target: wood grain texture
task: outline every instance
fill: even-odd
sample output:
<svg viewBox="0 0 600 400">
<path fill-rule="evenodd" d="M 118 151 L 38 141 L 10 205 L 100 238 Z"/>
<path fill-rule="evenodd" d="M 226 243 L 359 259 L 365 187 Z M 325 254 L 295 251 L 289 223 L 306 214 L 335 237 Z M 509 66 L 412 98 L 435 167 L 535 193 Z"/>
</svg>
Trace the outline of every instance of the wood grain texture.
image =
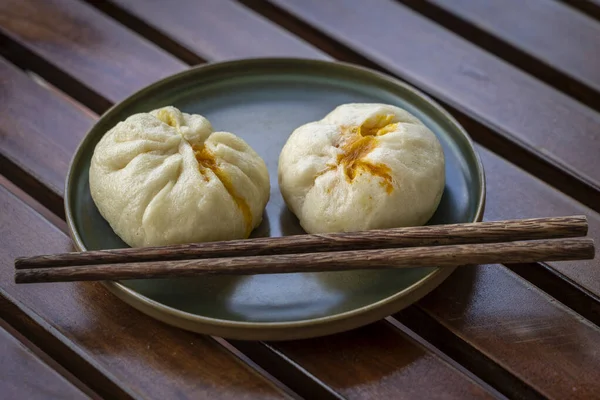
<svg viewBox="0 0 600 400">
<path fill-rule="evenodd" d="M 586 14 L 600 21 L 600 0 L 558 0 L 564 3 L 569 5 L 575 9 L 579 10 L 585 14 Z"/>
<path fill-rule="evenodd" d="M 29 206 L 60 230 L 64 232 L 68 232 L 68 228 L 66 222 L 60 217 L 54 214 L 45 207 L 41 205 L 41 203 L 32 197 L 26 192 L 2 175 L 0 175 L 0 186 L 4 187 Z"/>
<path fill-rule="evenodd" d="M 596 156 L 600 151 L 600 141 L 595 133 L 600 127 L 600 115 L 588 108 L 451 33 L 405 7 L 390 0 L 377 0 L 368 2 L 335 0 L 326 2 L 315 0 L 271 0 L 271 2 L 300 18 L 348 47 L 491 128 L 501 135 L 552 161 L 556 165 L 571 172 L 600 190 L 600 171 L 596 166 Z M 368 25 L 363 21 L 378 21 Z"/>
<path fill-rule="evenodd" d="M 545 215 L 584 214 L 588 216 L 589 226 L 588 236 L 597 240 L 600 236 L 600 219 L 598 214 L 567 196 L 553 189 L 546 184 L 505 161 L 482 147 L 477 147 L 486 171 L 486 187 L 487 191 L 485 219 L 539 217 Z M 596 295 L 600 297 L 600 259 L 586 261 L 568 262 L 558 262 L 550 263 L 552 268 Z"/>
<path fill-rule="evenodd" d="M 41 182 L 57 195 L 62 195 L 69 162 L 79 142 L 94 123 L 92 116 L 84 113 L 67 100 L 59 97 L 37 84 L 26 75 L 4 59 L 0 58 L 0 121 L 0 151 L 4 157 L 20 167 L 26 174 Z M 18 183 L 20 176 L 12 180 Z"/>
<path fill-rule="evenodd" d="M 70 239 L 0 187 L 0 235 L 3 239 L 0 260 L 0 292 L 15 301 L 52 327 L 54 335 L 62 337 L 63 346 L 75 348 L 78 354 L 118 385 L 136 396 L 159 399 L 180 397 L 195 398 L 281 398 L 286 396 L 258 374 L 246 366 L 210 338 L 187 332 L 161 324 L 129 307 L 110 294 L 99 284 L 66 284 L 47 286 L 29 286 L 25 289 L 11 283 L 10 265 L 13 257 L 34 253 L 42 249 L 46 251 L 66 251 L 72 248 Z M 93 388 L 83 377 L 79 378 Z"/>
<path fill-rule="evenodd" d="M 547 239 L 585 236 L 588 230 L 587 217 L 583 216 L 556 217 L 482 222 L 461 224 L 435 225 L 372 230 L 360 232 L 351 232 L 297 235 L 280 237 L 270 237 L 140 248 L 129 248 L 44 255 L 15 259 L 15 269 L 46 268 L 56 266 L 67 266 L 109 264 L 132 262 L 180 260 L 189 259 L 306 253 L 410 247 L 434 246 L 445 245 L 506 242 L 524 240 Z"/>
<path fill-rule="evenodd" d="M 493 396 L 468 380 L 464 379 L 459 372 L 422 347 L 413 345 L 407 334 L 382 321 L 351 331 L 327 337 L 297 341 L 268 343 L 269 347 L 284 354 L 310 372 L 320 377 L 324 384 L 328 385 L 348 399 L 372 399 L 379 398 L 408 399 L 455 399 L 488 398 Z M 328 362 L 322 363 L 323 358 Z"/>
<path fill-rule="evenodd" d="M 598 390 L 599 383 L 588 371 L 594 371 L 600 361 L 600 353 L 589 350 L 594 337 L 599 332 L 598 328 L 528 284 L 523 284 L 518 277 L 495 266 L 459 268 L 437 289 L 417 304 L 437 321 L 502 367 L 549 398 L 586 398 Z M 499 215 L 539 215 L 541 208 L 550 212 L 559 212 L 568 208 L 575 209 L 583 207 L 566 196 L 557 193 L 546 185 L 482 148 L 478 149 L 487 172 L 487 195 L 486 218 L 494 219 Z M 463 353 L 444 338 L 434 334 L 428 326 L 423 327 L 411 314 L 402 312 L 398 317 L 402 322 L 467 367 L 473 362 L 471 355 Z M 592 262 L 552 263 L 554 267 L 597 288 L 598 259 Z M 590 224 L 590 236 L 597 235 L 598 224 Z M 588 271 L 576 277 L 577 268 Z M 561 378 L 549 378 L 549 370 L 555 376 Z M 503 171 L 496 174 L 488 171 Z M 522 344 L 517 337 L 523 337 Z M 574 370 L 582 367 L 580 373 Z"/>
<path fill-rule="evenodd" d="M 135 91 L 161 78 L 185 69 L 185 64 L 88 5 L 76 0 L 5 0 L 0 3 L 0 31 L 74 77 L 85 85 L 91 85 L 95 91 L 110 101 L 118 101 L 131 94 Z"/>
<path fill-rule="evenodd" d="M 175 7 L 161 0 L 117 0 L 112 2 L 117 4 L 128 12 L 133 14 L 195 52 L 203 58 L 211 61 L 264 56 L 288 56 L 310 58 L 325 58 L 322 54 L 301 40 L 278 27 L 269 23 L 260 16 L 249 12 L 242 6 L 231 1 L 211 0 L 196 1 L 192 0 L 180 0 Z"/>
<path fill-rule="evenodd" d="M 126 387 L 120 387 L 111 376 L 94 365 L 92 360 L 82 357 L 77 346 L 72 346 L 47 323 L 6 293 L 1 293 L 0 298 L 0 311 L 7 322 L 18 331 L 19 335 L 27 340 L 39 349 L 43 348 L 42 354 L 46 354 L 60 366 L 54 369 L 64 371 L 63 376 L 69 375 L 73 377 L 72 381 L 80 382 L 80 389 L 86 388 L 90 393 L 95 393 L 99 396 L 104 398 L 125 399 L 129 400 L 136 396 Z M 74 374 L 69 371 L 74 371 Z"/>
<path fill-rule="evenodd" d="M 479 266 L 459 269 L 437 289 L 417 304 L 458 336 L 478 349 L 518 377 L 532 386 L 540 393 L 550 399 L 584 399 L 596 397 L 600 389 L 596 371 L 600 368 L 600 354 L 597 350 L 597 342 L 600 331 L 597 327 L 585 321 L 531 286 L 522 283 L 521 279 L 494 266 Z M 431 337 L 432 342 L 437 345 L 436 338 Z M 423 335 L 428 338 L 427 331 Z M 442 348 L 446 345 L 439 343 Z"/>
<path fill-rule="evenodd" d="M 163 261 L 152 261 L 70 266 L 58 266 L 47 268 L 17 269 L 15 273 L 15 283 L 24 283 L 121 280 L 132 279 L 153 279 L 171 277 L 190 277 L 202 275 L 244 275 L 311 272 L 384 269 L 395 269 L 436 266 L 441 267 L 454 267 L 467 265 L 497 263 L 531 263 L 535 262 L 592 259 L 595 253 L 593 239 L 577 238 L 575 239 L 557 239 L 513 242 L 381 249 L 293 254 L 285 254 Z"/>
<path fill-rule="evenodd" d="M 52 398 L 59 399 L 90 399 L 85 394 L 36 356 L 33 352 L 1 326 L 5 323 L 0 319 L 0 386 L 2 390 L 2 397 L 6 399 L 47 399 Z"/>
<path fill-rule="evenodd" d="M 465 0 L 427 0 L 430 2 L 492 34 L 504 41 L 541 60 L 551 66 L 600 92 L 600 58 L 595 56 L 600 52 L 600 24 L 588 17 L 557 1 L 521 0 L 495 0 L 491 1 Z"/>
</svg>

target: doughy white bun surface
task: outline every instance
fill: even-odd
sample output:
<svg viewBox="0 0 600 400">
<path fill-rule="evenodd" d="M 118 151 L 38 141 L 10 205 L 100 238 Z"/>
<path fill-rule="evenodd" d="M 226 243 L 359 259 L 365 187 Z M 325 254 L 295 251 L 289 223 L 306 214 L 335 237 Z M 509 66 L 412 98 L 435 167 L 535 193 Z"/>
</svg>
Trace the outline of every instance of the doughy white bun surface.
<svg viewBox="0 0 600 400">
<path fill-rule="evenodd" d="M 417 118 L 401 108 L 383 104 L 357 104 L 340 105 L 320 121 L 308 123 L 298 128 L 291 134 L 280 155 L 278 173 L 279 187 L 286 203 L 298 218 L 303 228 L 310 233 L 338 232 L 421 225 L 425 224 L 434 213 L 440 201 L 445 186 L 445 166 L 443 150 L 436 136 Z"/>
<path fill-rule="evenodd" d="M 118 236 L 131 247 L 140 247 L 247 238 L 252 230 L 260 224 L 265 206 L 269 198 L 270 187 L 268 171 L 263 160 L 244 140 L 229 132 L 214 132 L 208 120 L 202 116 L 183 113 L 173 107 L 165 107 L 148 113 L 136 114 L 119 123 L 105 134 L 96 147 L 92 158 L 89 175 L 91 195 L 100 212 Z"/>
</svg>

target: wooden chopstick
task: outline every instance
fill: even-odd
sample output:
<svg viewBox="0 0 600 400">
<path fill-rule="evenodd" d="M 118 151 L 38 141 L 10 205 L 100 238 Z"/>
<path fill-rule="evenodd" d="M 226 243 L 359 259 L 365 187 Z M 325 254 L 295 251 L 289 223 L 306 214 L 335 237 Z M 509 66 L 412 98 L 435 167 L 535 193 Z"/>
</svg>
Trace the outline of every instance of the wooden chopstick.
<svg viewBox="0 0 600 400">
<path fill-rule="evenodd" d="M 362 269 L 381 269 L 421 267 L 425 266 L 448 267 L 472 264 L 501 263 L 523 263 L 532 262 L 589 259 L 594 257 L 594 244 L 592 239 L 580 238 L 576 239 L 556 239 L 499 243 L 474 244 L 368 250 L 291 254 L 187 260 L 136 262 L 113 264 L 28 269 L 15 271 L 15 282 L 22 283 L 72 281 L 141 279 L 196 276 L 206 274 L 232 274 L 237 275 L 254 274 L 332 271 Z"/>
<path fill-rule="evenodd" d="M 15 269 L 49 268 L 55 266 L 67 266 L 179 260 L 227 257 L 323 252 L 423 246 L 487 243 L 586 236 L 588 228 L 586 216 L 568 216 L 566 217 L 540 218 L 472 223 L 414 227 L 374 230 L 360 232 L 307 235 L 200 243 L 159 247 L 133 248 L 47 255 L 15 259 Z"/>
</svg>

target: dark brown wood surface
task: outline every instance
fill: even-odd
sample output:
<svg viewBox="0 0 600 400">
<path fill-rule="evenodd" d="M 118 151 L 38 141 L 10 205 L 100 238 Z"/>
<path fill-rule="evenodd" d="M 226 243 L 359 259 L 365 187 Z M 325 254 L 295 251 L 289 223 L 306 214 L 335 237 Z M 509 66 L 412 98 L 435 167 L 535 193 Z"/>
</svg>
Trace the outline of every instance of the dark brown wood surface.
<svg viewBox="0 0 600 400">
<path fill-rule="evenodd" d="M 269 57 L 276 56 L 285 57 L 324 58 L 324 56 L 297 37 L 274 25 L 265 22 L 262 17 L 248 12 L 244 7 L 231 1 L 211 0 L 178 0 L 176 8 L 161 0 L 125 1 L 118 0 L 112 2 L 162 32 L 206 60 L 223 60 L 252 57 Z"/>
<path fill-rule="evenodd" d="M 487 190 L 485 219 L 494 220 L 502 217 L 507 218 L 539 217 L 547 215 L 584 214 L 588 216 L 589 226 L 588 236 L 598 240 L 600 236 L 600 220 L 598 214 L 569 197 L 555 190 L 548 185 L 498 157 L 488 150 L 478 147 L 478 151 L 484 162 Z M 600 297 L 600 258 L 588 261 L 550 263 L 552 268 Z"/>
<path fill-rule="evenodd" d="M 521 279 L 515 275 L 502 273 L 498 267 L 493 265 L 459 269 L 437 289 L 419 303 L 428 314 L 439 320 L 459 337 L 475 346 L 498 363 L 526 381 L 546 397 L 560 399 L 588 399 L 597 397 L 600 387 L 598 380 L 597 369 L 600 365 L 600 356 L 594 343 L 599 332 L 598 327 L 572 314 L 570 310 L 554 301 L 531 286 L 520 284 Z M 478 285 L 486 286 L 486 297 L 477 296 Z M 595 366 L 591 369 L 581 368 L 581 363 Z"/>
<path fill-rule="evenodd" d="M 271 2 L 285 9 L 351 49 L 447 103 L 493 130 L 496 135 L 501 135 L 539 155 L 593 185 L 596 191 L 600 188 L 600 170 L 596 166 L 596 156 L 600 151 L 600 145 L 596 133 L 600 126 L 600 116 L 592 110 L 444 29 L 397 2 L 391 0 L 357 1 L 336 0 L 325 2 L 317 0 L 272 0 Z M 364 21 L 378 21 L 372 24 L 365 24 Z"/>
<path fill-rule="evenodd" d="M 533 56 L 563 73 L 600 92 L 600 57 L 594 56 L 600 52 L 600 25 L 591 18 L 558 1 L 522 0 L 490 0 L 486 1 L 470 0 L 427 0 L 432 3 L 508 43 L 524 52 Z"/>
<path fill-rule="evenodd" d="M 560 0 L 564 3 L 569 5 L 575 9 L 577 9 L 586 14 L 594 18 L 600 22 L 600 0 Z"/>
<path fill-rule="evenodd" d="M 92 125 L 93 118 L 75 107 L 72 103 L 51 93 L 38 85 L 17 68 L 0 57 L 0 102 L 2 106 L 0 110 L 0 144 L 2 173 L 7 174 L 10 169 L 12 181 L 21 186 L 29 180 L 35 181 L 27 186 L 33 187 L 35 192 L 44 195 L 43 203 L 50 206 L 50 194 L 56 196 L 52 201 L 61 196 L 69 161 L 78 143 Z M 48 196 L 35 185 L 36 181 L 51 192 Z"/>
<path fill-rule="evenodd" d="M 98 10 L 74 0 L 53 1 L 53 10 L 40 1 L 29 0 L 0 10 L 0 53 L 10 61 L 0 63 L 1 120 L 10 122 L 0 129 L 1 173 L 53 211 L 60 214 L 63 176 L 72 151 L 94 118 L 59 92 L 63 91 L 97 113 L 147 83 L 171 65 L 185 67 L 170 52 L 189 63 L 244 57 L 280 55 L 326 58 L 333 56 L 392 71 L 446 102 L 478 141 L 598 211 L 597 136 L 598 114 L 516 68 L 494 56 L 438 26 L 444 21 L 427 20 L 397 2 L 326 2 L 273 0 L 332 37 L 326 36 L 263 2 L 242 1 L 282 25 L 285 30 L 237 2 L 185 1 L 166 10 L 158 0 L 117 2 L 124 7 L 89 0 Z M 36 340 L 45 352 L 101 390 L 106 397 L 200 397 L 218 392 L 225 396 L 286 396 L 269 381 L 269 373 L 306 398 L 370 398 L 394 395 L 401 398 L 476 398 L 499 394 L 486 383 L 512 398 L 593 398 L 600 390 L 595 374 L 600 361 L 594 346 L 598 343 L 600 310 L 592 293 L 600 294 L 598 261 L 510 267 L 555 297 L 550 297 L 502 266 L 462 268 L 424 300 L 389 319 L 390 325 L 382 323 L 327 338 L 270 344 L 222 342 L 163 326 L 124 306 L 96 284 L 41 285 L 28 295 L 8 284 L 1 304 L 9 322 Z M 598 214 L 488 150 L 478 147 L 486 169 L 488 192 L 486 220 L 586 213 L 590 222 L 590 237 L 600 237 Z M 0 205 L 12 221 L 9 245 L 19 250 L 26 248 L 33 254 L 69 250 L 69 240 L 35 214 L 9 195 L 9 201 Z M 197 339 L 203 346 L 190 363 L 176 361 L 176 354 L 189 353 Z M 131 348 L 120 348 L 114 341 L 115 332 L 124 333 Z M 11 63 L 40 75 L 58 90 L 15 68 Z M 266 380 L 252 370 L 253 361 L 267 370 Z M 336 12 L 329 14 L 318 8 L 333 4 Z M 100 321 L 108 325 L 99 332 L 90 331 Z M 43 149 L 61 148 L 56 158 Z M 161 67 L 145 69 L 138 59 Z M 3 255 L 4 275 L 11 255 Z M 581 57 L 576 45 L 569 50 Z M 299 36 L 326 51 L 317 50 Z M 166 338 L 164 346 L 151 346 Z M 578 310 L 588 321 L 565 306 Z M 507 142 L 489 138 L 510 138 Z"/>
<path fill-rule="evenodd" d="M 485 393 L 481 388 L 466 381 L 459 383 L 460 373 L 448 364 L 443 368 L 431 368 L 441 363 L 439 357 L 423 346 L 414 346 L 408 330 L 402 331 L 385 322 L 379 322 L 359 329 L 327 337 L 297 341 L 269 343 L 269 347 L 282 352 L 289 358 L 320 378 L 322 382 L 331 387 L 348 399 L 373 399 L 377 398 L 412 399 L 457 399 L 501 397 L 498 392 Z M 329 361 L 325 364 L 321 363 L 324 358 Z M 419 387 L 414 386 L 415 382 L 420 383 Z"/>
<path fill-rule="evenodd" d="M 595 21 L 559 0 L 547 1 L 523 1 L 516 9 L 514 3 L 510 0 L 506 2 L 506 7 L 493 0 L 483 6 L 495 16 L 488 16 L 478 3 L 471 9 L 471 0 L 459 0 L 456 11 L 450 9 L 445 1 L 396 0 L 418 13 L 460 36 L 486 51 L 512 64 L 517 68 L 600 112 L 600 99 L 598 95 L 598 81 L 590 80 L 590 76 L 579 61 L 585 60 L 590 49 L 597 45 L 597 40 L 594 36 Z M 510 24 L 505 25 L 506 17 L 515 10 L 521 10 Z M 479 12 L 484 14 L 479 21 L 468 17 Z M 576 46 L 568 45 L 569 42 L 579 44 Z M 557 29 L 551 30 L 550 25 Z"/>
<path fill-rule="evenodd" d="M 51 398 L 58 399 L 86 399 L 90 398 L 38 357 L 35 353 L 7 331 L 5 322 L 0 319 L 0 386 L 2 390 L 1 397 L 7 399 L 47 399 Z"/>
<path fill-rule="evenodd" d="M 136 90 L 161 78 L 183 70 L 185 66 L 182 62 L 164 53 L 162 49 L 142 38 L 87 4 L 73 0 L 3 0 L 0 4 L 0 31 L 12 39 L 26 46 L 33 52 L 86 85 L 93 83 L 94 88 L 99 95 L 113 102 L 122 99 Z"/>
</svg>

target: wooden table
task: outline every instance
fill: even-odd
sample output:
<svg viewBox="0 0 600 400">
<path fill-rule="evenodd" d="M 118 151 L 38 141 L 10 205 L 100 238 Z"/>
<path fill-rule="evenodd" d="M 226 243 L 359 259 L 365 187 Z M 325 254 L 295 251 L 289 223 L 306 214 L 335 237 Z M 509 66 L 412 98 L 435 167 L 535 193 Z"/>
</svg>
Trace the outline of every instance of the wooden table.
<svg viewBox="0 0 600 400">
<path fill-rule="evenodd" d="M 11 281 L 15 256 L 69 251 L 73 248 L 66 232 L 62 199 L 64 178 L 74 149 L 100 113 L 143 86 L 195 64 L 246 57 L 285 56 L 343 60 L 387 72 L 423 90 L 445 105 L 475 139 L 486 170 L 488 189 L 485 219 L 584 214 L 590 219 L 590 237 L 600 238 L 600 4 L 599 0 L 274 0 L 266 1 L 194 0 L 114 0 L 110 2 L 71 0 L 1 0 L 0 5 L 0 252 L 1 270 L 0 377 L 2 398 L 148 398 L 163 399 L 204 398 L 415 399 L 454 398 L 600 398 L 600 261 L 461 268 L 422 301 L 378 323 L 345 333 L 316 339 L 276 343 L 228 341 L 187 332 L 157 322 L 119 301 L 96 282 L 17 286 Z"/>
</svg>

